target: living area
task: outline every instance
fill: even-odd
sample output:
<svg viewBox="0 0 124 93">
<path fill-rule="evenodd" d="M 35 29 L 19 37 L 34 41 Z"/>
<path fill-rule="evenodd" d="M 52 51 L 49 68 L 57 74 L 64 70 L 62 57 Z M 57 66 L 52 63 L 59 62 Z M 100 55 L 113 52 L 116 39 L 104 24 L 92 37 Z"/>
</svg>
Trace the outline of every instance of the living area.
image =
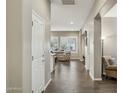
<svg viewBox="0 0 124 93">
<path fill-rule="evenodd" d="M 102 69 L 103 67 L 102 73 L 103 77 L 106 76 L 104 77 L 108 76 L 107 77 L 117 78 L 117 4 L 115 4 L 101 19 L 102 37 L 101 35 L 102 39 L 101 37 L 102 41 Z"/>
<path fill-rule="evenodd" d="M 58 60 L 63 61 L 69 61 L 71 59 L 79 59 L 79 38 L 80 40 L 79 35 L 79 31 L 51 31 L 51 51 L 57 54 L 57 56 Z M 67 55 L 64 55 L 65 54 Z"/>
<path fill-rule="evenodd" d="M 82 62 L 82 61 L 85 62 L 85 68 L 90 71 L 89 72 L 90 75 L 93 80 L 101 80 L 103 76 L 108 77 L 118 78 L 117 77 L 117 6 L 115 1 L 110 1 L 112 2 L 108 2 L 108 4 L 104 5 L 100 11 L 93 20 L 89 21 L 83 28 L 79 30 L 69 29 L 69 30 L 65 30 L 60 27 L 58 25 L 58 24 L 64 22 L 63 23 L 66 22 L 60 19 L 58 20 L 63 22 L 56 22 L 56 26 L 55 28 L 55 25 L 55 24 L 51 26 L 51 51 L 57 54 L 56 56 L 59 62 L 60 61 L 70 61 L 70 59 L 77 59 Z M 53 10 L 57 10 L 56 7 L 55 8 L 53 4 L 52 6 L 52 17 L 53 23 L 58 16 L 55 17 L 56 12 L 54 11 Z M 64 24 L 65 25 L 62 24 L 62 27 L 66 26 L 66 29 L 68 25 L 74 27 L 76 24 L 72 21 L 71 20 L 70 25 Z M 107 10 L 104 10 L 104 7 L 109 7 L 105 9 Z M 57 26 L 60 28 L 56 28 Z M 99 31 L 96 30 L 100 29 L 99 30 Z M 95 32 L 92 31 L 95 30 Z M 95 75 L 96 72 L 96 77 Z M 100 37 L 100 41 L 99 39 Z"/>
<path fill-rule="evenodd" d="M 7 93 L 116 93 L 117 91 L 117 29 L 117 0 L 33 0 L 32 2 L 29 0 L 17 0 L 17 2 L 14 0 L 11 1 L 7 0 L 7 48 L 6 76 L 7 74 L 6 83 L 7 84 L 6 89 Z M 119 63 L 121 62 L 119 59 Z"/>
</svg>

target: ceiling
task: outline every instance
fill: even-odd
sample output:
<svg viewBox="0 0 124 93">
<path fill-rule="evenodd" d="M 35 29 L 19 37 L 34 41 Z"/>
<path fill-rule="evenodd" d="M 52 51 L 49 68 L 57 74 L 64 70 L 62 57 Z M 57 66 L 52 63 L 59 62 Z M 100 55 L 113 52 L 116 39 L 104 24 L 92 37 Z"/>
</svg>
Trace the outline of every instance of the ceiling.
<svg viewBox="0 0 124 93">
<path fill-rule="evenodd" d="M 83 25 L 86 20 L 93 5 L 95 0 L 52 0 L 51 3 L 51 31 L 79 31 Z"/>
<path fill-rule="evenodd" d="M 104 37 L 110 37 L 118 35 L 117 34 L 117 4 L 115 4 L 104 16 L 102 20 L 102 27 L 103 25 L 102 30 L 103 28 L 102 35 Z"/>
<path fill-rule="evenodd" d="M 117 17 L 117 4 L 116 4 L 103 16 L 106 17 Z"/>
</svg>

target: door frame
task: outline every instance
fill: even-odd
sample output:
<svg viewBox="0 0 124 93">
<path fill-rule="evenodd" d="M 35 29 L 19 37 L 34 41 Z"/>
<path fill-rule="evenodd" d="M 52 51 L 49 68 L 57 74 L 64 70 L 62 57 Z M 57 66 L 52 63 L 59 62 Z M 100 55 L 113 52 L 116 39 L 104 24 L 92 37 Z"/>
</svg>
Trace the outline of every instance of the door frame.
<svg viewBox="0 0 124 93">
<path fill-rule="evenodd" d="M 34 20 L 34 18 L 40 20 L 40 24 L 42 24 L 43 25 L 43 34 L 45 33 L 45 21 L 44 18 L 41 17 L 40 15 L 38 15 L 38 13 L 36 11 L 32 9 L 32 26 L 33 26 L 33 20 Z M 44 81 L 43 81 L 44 83 L 43 83 L 43 88 L 42 87 L 39 88 L 39 92 L 38 93 L 41 93 L 42 91 L 44 91 L 44 87 L 45 87 L 45 62 L 44 62 L 44 67 L 43 67 L 43 70 L 44 72 L 43 73 L 44 75 L 43 75 L 43 79 Z M 44 60 L 45 61 L 45 58 L 42 59 L 42 62 Z M 42 56 L 44 56 L 44 51 L 43 51 L 43 55 Z M 33 57 L 32 57 L 32 62 L 33 62 Z M 44 46 L 43 46 L 43 50 L 44 50 Z M 44 43 L 44 40 L 43 40 L 43 43 Z M 31 53 L 32 53 L 32 50 L 31 50 Z M 32 90 L 32 93 L 33 93 L 33 90 Z M 32 40 L 31 40 L 32 43 Z M 31 32 L 32 33 L 32 32 Z M 44 35 L 43 35 L 44 36 Z M 43 37 L 44 38 L 44 37 Z M 32 78 L 32 77 L 31 78 Z M 33 84 L 33 83 L 32 83 Z"/>
</svg>

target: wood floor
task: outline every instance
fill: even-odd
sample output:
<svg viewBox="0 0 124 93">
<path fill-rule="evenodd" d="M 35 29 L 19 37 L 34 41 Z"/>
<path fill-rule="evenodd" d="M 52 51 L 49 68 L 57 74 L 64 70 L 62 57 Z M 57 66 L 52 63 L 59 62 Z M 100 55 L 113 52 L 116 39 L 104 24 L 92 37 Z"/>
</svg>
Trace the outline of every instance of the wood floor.
<svg viewBox="0 0 124 93">
<path fill-rule="evenodd" d="M 53 80 L 52 81 L 46 90 L 45 93 L 116 93 L 117 89 L 116 90 L 117 85 L 117 81 L 112 79 L 101 81 L 92 81 L 88 73 L 85 69 L 84 65 L 81 62 L 77 61 L 72 61 L 69 63 L 57 63 L 56 70 L 53 76 Z"/>
</svg>

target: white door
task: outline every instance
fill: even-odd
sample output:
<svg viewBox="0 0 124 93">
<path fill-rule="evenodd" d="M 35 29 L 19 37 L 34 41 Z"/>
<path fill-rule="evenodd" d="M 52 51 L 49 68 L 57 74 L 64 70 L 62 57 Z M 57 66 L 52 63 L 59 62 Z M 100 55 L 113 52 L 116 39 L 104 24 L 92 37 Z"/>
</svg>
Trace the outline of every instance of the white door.
<svg viewBox="0 0 124 93">
<path fill-rule="evenodd" d="M 44 34 L 43 36 L 44 32 L 44 24 L 40 17 L 33 11 L 32 14 L 32 89 L 33 93 L 41 93 L 42 90 L 43 92 L 44 85 L 45 79 L 44 81 L 45 77 L 44 79 L 45 73 L 45 64 L 44 60 L 45 62 L 44 55 L 44 46 L 43 48 L 44 36 L 43 38 Z"/>
</svg>

